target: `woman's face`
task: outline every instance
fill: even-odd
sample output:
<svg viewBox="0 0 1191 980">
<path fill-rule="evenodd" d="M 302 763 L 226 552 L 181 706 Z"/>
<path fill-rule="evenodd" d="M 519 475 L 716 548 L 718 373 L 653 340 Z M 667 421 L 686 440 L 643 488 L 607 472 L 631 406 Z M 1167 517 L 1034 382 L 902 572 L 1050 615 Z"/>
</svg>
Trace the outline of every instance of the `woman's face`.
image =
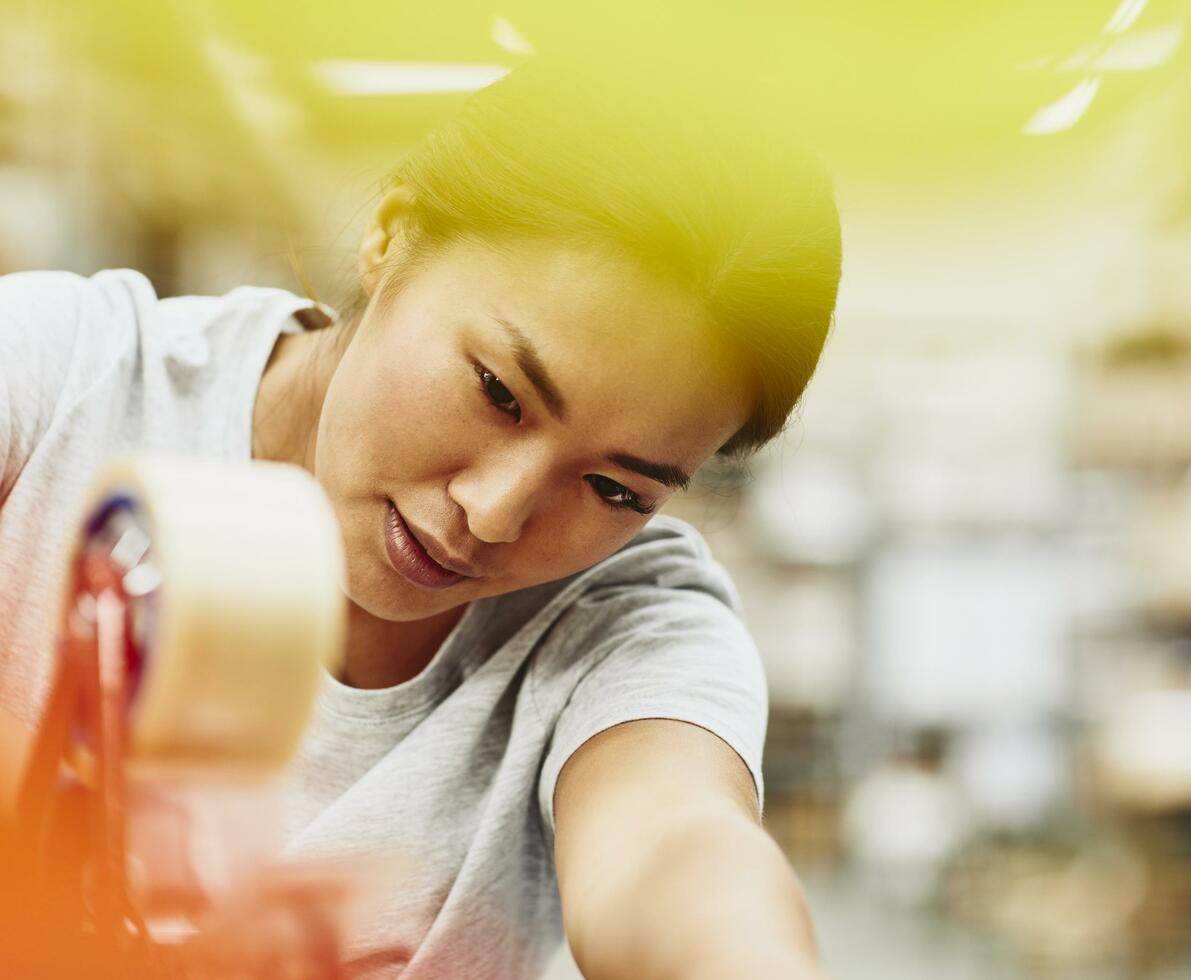
<svg viewBox="0 0 1191 980">
<path fill-rule="evenodd" d="M 700 303 L 677 288 L 652 279 L 631 262 L 580 251 L 532 246 L 513 250 L 460 242 L 422 266 L 396 291 L 379 284 L 329 385 L 318 425 L 314 470 L 337 512 L 348 553 L 348 597 L 373 616 L 395 621 L 422 619 L 470 601 L 554 580 L 593 565 L 625 544 L 688 476 L 742 425 L 749 409 L 743 374 L 711 340 Z M 428 582 L 389 555 L 409 531 L 433 558 L 467 572 L 466 577 Z"/>
</svg>

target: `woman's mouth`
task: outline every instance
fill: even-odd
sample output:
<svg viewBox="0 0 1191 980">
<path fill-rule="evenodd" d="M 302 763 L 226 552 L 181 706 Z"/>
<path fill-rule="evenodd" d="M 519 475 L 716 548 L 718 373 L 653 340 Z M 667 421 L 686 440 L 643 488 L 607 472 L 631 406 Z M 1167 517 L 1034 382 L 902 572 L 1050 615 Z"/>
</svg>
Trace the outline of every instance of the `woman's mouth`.
<svg viewBox="0 0 1191 980">
<path fill-rule="evenodd" d="M 396 571 L 413 584 L 423 588 L 434 590 L 444 589 L 467 577 L 443 567 L 432 559 L 407 526 L 393 503 L 389 500 L 385 532 L 385 547 L 390 564 Z"/>
</svg>

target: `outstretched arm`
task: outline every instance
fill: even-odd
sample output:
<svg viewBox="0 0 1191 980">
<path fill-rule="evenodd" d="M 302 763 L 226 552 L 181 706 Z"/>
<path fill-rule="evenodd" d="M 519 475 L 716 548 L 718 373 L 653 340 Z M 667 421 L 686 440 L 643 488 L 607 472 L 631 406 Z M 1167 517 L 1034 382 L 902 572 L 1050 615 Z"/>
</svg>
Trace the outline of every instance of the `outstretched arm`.
<svg viewBox="0 0 1191 980">
<path fill-rule="evenodd" d="M 823 980 L 808 910 L 798 880 L 777 846 L 760 826 L 754 784 L 743 762 L 725 742 L 704 729 L 683 722 L 657 719 L 627 722 L 590 739 L 566 762 L 555 791 L 556 859 L 566 932 L 577 963 L 588 980 L 605 978 L 723 980 L 745 976 L 759 980 Z"/>
</svg>

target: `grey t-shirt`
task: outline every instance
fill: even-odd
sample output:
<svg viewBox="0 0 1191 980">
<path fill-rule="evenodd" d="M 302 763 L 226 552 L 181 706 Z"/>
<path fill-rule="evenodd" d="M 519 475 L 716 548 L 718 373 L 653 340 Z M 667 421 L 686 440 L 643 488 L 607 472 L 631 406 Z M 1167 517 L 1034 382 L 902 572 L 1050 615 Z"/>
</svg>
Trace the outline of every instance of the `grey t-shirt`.
<svg viewBox="0 0 1191 980">
<path fill-rule="evenodd" d="M 376 915 L 358 925 L 349 952 L 357 975 L 417 978 L 534 976 L 563 937 L 553 857 L 553 790 L 562 765 L 586 740 L 613 725 L 647 717 L 692 722 L 718 735 L 742 757 L 761 792 L 760 761 L 766 714 L 766 690 L 758 653 L 740 619 L 734 587 L 693 528 L 660 515 L 615 555 L 567 579 L 473 603 L 420 675 L 394 688 L 358 691 L 325 675 L 311 726 L 281 785 L 286 847 L 293 855 L 394 853 L 402 857 L 401 875 L 387 891 Z M 292 314 L 311 302 L 277 289 L 240 288 L 223 297 L 157 299 L 148 281 L 135 272 L 115 269 L 86 279 L 62 272 L 0 276 L 0 705 L 33 724 L 45 696 L 63 552 L 87 483 L 110 455 L 140 449 L 250 458 L 252 408 L 261 373 L 279 332 L 301 329 Z"/>
</svg>

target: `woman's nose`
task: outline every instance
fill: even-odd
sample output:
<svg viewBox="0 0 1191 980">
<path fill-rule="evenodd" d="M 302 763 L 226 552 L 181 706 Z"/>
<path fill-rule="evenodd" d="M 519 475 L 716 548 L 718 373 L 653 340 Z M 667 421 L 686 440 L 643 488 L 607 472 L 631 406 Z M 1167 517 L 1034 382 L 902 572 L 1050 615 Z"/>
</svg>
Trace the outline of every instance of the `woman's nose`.
<svg viewBox="0 0 1191 980">
<path fill-rule="evenodd" d="M 536 500 L 540 497 L 545 481 L 544 467 L 525 460 L 501 459 L 465 469 L 448 484 L 448 494 L 464 510 L 470 532 L 478 539 L 487 543 L 508 543 L 518 539 L 531 515 Z"/>
</svg>

